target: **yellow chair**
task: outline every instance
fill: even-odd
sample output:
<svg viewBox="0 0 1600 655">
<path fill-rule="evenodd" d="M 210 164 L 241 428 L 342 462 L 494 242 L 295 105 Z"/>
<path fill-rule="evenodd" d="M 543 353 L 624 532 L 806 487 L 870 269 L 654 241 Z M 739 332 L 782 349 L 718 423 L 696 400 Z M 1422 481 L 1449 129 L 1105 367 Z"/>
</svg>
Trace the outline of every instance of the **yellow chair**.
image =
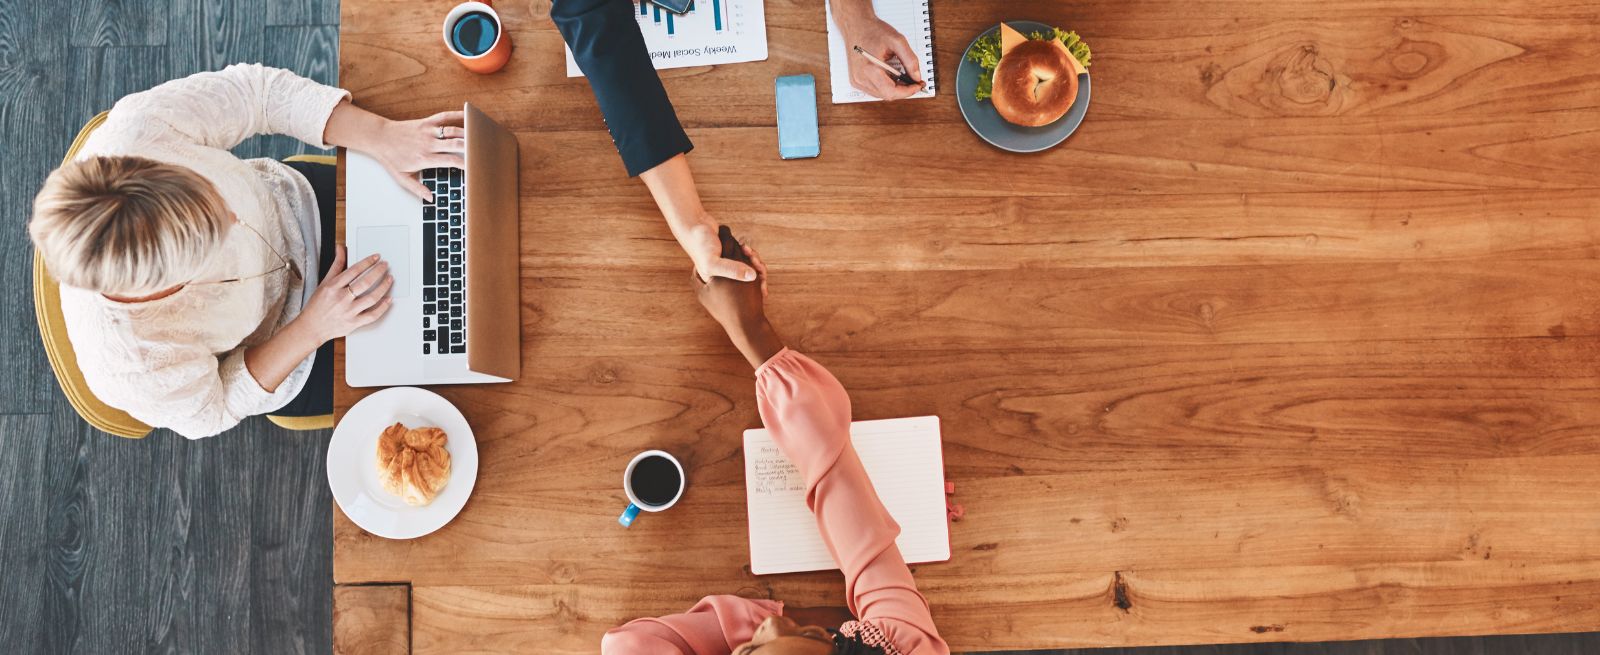
<svg viewBox="0 0 1600 655">
<path fill-rule="evenodd" d="M 334 425 L 334 415 L 330 413 L 325 415 L 298 417 L 268 415 L 267 419 L 279 427 L 294 431 L 304 431 L 324 429 L 331 429 Z M 285 158 L 285 162 L 304 162 L 332 166 L 337 166 L 337 157 L 330 155 L 296 155 Z"/>
<path fill-rule="evenodd" d="M 71 406 L 90 425 L 106 433 L 127 438 L 143 438 L 151 431 L 151 427 L 98 399 L 87 386 L 68 337 L 61 308 L 59 286 L 49 274 L 39 253 L 35 251 L 33 270 L 33 294 L 37 321 L 46 354 L 56 378 Z M 312 417 L 289 417 L 267 416 L 275 424 L 289 430 L 312 430 L 333 427 L 333 414 Z M 92 132 L 105 122 L 108 112 L 102 112 L 86 123 L 68 149 L 61 165 L 72 161 Z M 330 156 L 301 155 L 287 160 L 334 165 L 336 160 Z"/>
</svg>

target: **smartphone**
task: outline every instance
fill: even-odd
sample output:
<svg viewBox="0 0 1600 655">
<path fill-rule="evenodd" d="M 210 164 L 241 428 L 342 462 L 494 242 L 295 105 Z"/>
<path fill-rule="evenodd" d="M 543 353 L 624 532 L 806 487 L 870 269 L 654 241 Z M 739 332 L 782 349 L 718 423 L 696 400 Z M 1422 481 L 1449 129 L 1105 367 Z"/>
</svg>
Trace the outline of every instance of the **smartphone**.
<svg viewBox="0 0 1600 655">
<path fill-rule="evenodd" d="M 693 3 L 693 0 L 648 0 L 652 3 L 662 8 L 677 14 L 682 15 L 689 11 Z"/>
<path fill-rule="evenodd" d="M 814 77 L 809 74 L 778 77 L 775 82 L 776 109 L 779 138 L 779 148 L 781 159 L 815 158 L 820 155 L 820 141 Z"/>
</svg>

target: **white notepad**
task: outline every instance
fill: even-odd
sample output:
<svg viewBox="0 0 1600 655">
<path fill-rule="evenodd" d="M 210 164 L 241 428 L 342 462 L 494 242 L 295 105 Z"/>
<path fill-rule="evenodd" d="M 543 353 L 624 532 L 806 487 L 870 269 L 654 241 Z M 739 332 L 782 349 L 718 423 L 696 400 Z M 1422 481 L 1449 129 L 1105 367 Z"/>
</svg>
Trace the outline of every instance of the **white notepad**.
<svg viewBox="0 0 1600 655">
<path fill-rule="evenodd" d="M 926 87 L 909 98 L 933 97 L 937 89 L 933 54 L 930 0 L 872 0 L 877 17 L 892 26 L 904 36 L 917 54 Z M 847 57 L 861 57 L 849 50 L 834 22 L 830 2 L 827 6 L 827 25 L 830 65 L 830 80 L 833 104 L 839 104 L 874 101 L 878 99 L 854 88 L 850 81 Z"/>
<path fill-rule="evenodd" d="M 902 530 L 896 542 L 908 564 L 950 560 L 950 547 L 945 498 L 940 426 L 937 415 L 922 417 L 854 422 L 851 426 L 852 441 L 880 499 Z M 805 498 L 805 481 L 796 466 L 781 452 L 764 428 L 744 432 L 745 469 L 752 573 L 767 574 L 834 569 L 838 568 L 824 543 Z"/>
</svg>

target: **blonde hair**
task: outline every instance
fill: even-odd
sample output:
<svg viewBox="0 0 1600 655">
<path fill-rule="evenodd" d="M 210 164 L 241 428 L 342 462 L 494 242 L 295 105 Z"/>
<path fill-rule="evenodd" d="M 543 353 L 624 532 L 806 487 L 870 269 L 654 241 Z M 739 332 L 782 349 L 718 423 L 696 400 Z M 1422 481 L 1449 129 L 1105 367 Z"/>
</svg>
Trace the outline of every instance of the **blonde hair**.
<svg viewBox="0 0 1600 655">
<path fill-rule="evenodd" d="M 29 233 L 51 274 L 62 284 L 103 293 L 135 296 L 147 295 L 192 281 L 219 248 L 232 216 L 213 184 L 190 169 L 139 157 L 116 156 L 91 158 L 67 164 L 50 174 L 35 200 Z"/>
</svg>

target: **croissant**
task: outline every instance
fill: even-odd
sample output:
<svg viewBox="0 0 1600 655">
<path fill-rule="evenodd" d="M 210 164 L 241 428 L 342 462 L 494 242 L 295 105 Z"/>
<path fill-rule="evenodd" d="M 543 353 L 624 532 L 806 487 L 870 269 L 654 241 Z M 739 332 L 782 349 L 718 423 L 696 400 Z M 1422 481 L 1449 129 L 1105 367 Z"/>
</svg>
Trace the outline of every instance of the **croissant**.
<svg viewBox="0 0 1600 655">
<path fill-rule="evenodd" d="M 435 427 L 409 429 L 399 422 L 385 429 L 378 440 L 377 459 L 380 480 L 386 491 L 399 497 L 409 505 L 420 506 L 430 504 L 448 481 L 451 469 L 451 457 L 445 446 L 449 438 L 444 431 Z"/>
</svg>

